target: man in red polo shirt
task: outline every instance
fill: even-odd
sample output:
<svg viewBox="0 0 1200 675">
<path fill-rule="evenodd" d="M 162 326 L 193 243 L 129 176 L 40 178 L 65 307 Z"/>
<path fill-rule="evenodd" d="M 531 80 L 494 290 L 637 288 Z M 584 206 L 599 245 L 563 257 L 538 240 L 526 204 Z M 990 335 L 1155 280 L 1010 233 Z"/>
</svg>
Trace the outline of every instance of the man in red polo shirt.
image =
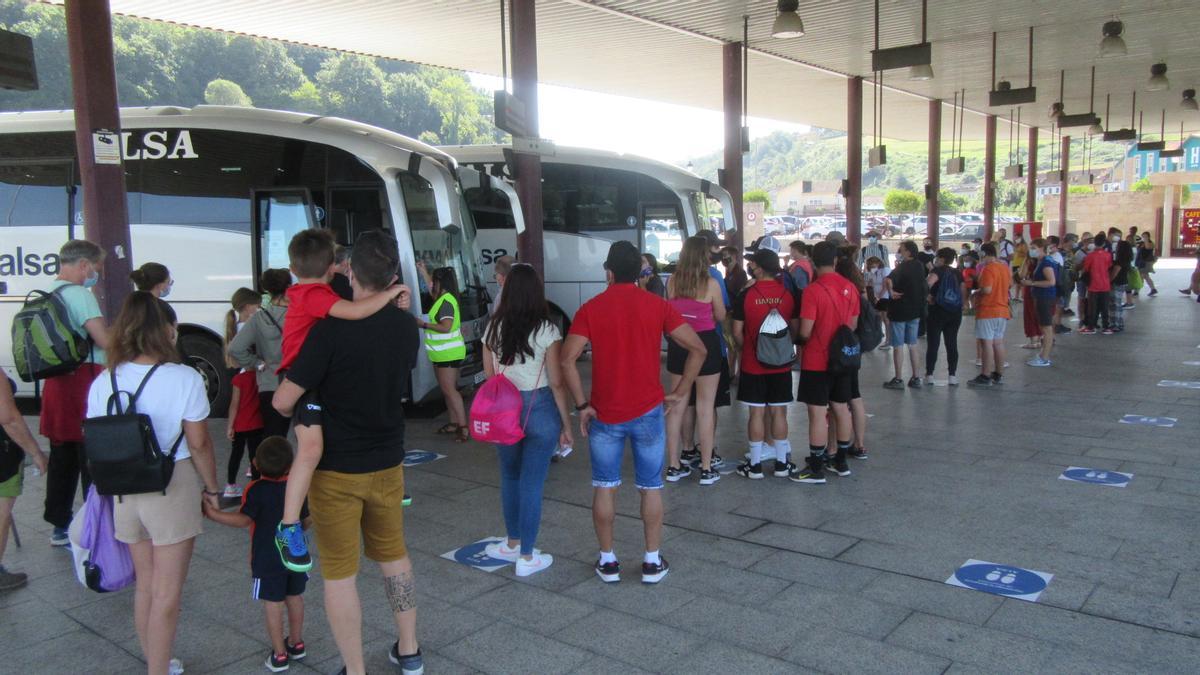
<svg viewBox="0 0 1200 675">
<path fill-rule="evenodd" d="M 616 488 L 621 484 L 621 465 L 626 439 L 632 447 L 636 486 L 641 492 L 641 514 L 644 524 L 646 547 L 642 569 L 642 583 L 657 583 L 669 572 L 669 565 L 659 552 L 663 513 L 661 492 L 665 453 L 664 400 L 667 406 L 685 402 L 706 355 L 706 347 L 680 314 L 663 299 L 636 286 L 641 267 L 641 255 L 627 240 L 612 244 L 605 265 L 609 288 L 583 305 L 576 314 L 562 352 L 564 377 L 579 410 L 581 435 L 588 438 L 593 478 L 593 519 L 601 551 L 594 570 L 604 582 L 620 582 L 620 566 L 613 550 L 614 501 Z M 682 378 L 673 392 L 665 395 L 661 384 L 661 343 L 664 334 L 689 351 Z M 593 358 L 591 398 L 586 397 L 576 362 L 590 341 Z"/>
<path fill-rule="evenodd" d="M 823 456 L 828 442 L 826 411 L 831 408 L 835 421 L 838 453 L 829 462 L 838 475 L 846 476 L 850 474 L 846 461 L 853 441 L 853 426 L 848 404 L 857 392 L 857 372 L 834 374 L 828 372 L 830 343 L 841 324 L 853 329 L 857 326 L 860 303 L 858 290 L 852 282 L 835 272 L 836 248 L 828 242 L 820 242 L 813 247 L 811 254 L 817 277 L 804 294 L 800 314 L 799 341 L 802 346 L 801 374 L 798 398 L 807 405 L 810 453 L 803 468 L 788 475 L 792 481 L 813 484 L 825 484 Z"/>
</svg>

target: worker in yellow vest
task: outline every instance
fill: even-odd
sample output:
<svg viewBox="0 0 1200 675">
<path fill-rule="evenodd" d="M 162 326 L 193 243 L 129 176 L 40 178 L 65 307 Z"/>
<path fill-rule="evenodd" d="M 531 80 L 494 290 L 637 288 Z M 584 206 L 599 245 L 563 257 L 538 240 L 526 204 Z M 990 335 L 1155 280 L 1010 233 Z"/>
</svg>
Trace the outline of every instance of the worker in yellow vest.
<svg viewBox="0 0 1200 675">
<path fill-rule="evenodd" d="M 463 399 L 457 387 L 460 370 L 466 355 L 466 346 L 461 330 L 461 315 L 458 304 L 459 287 L 455 271 L 449 267 L 435 268 L 431 275 L 423 263 L 419 262 L 417 267 L 430 291 L 431 296 L 435 299 L 428 313 L 428 320 L 419 320 L 419 326 L 424 329 L 424 340 L 427 353 L 433 364 L 436 377 L 447 405 L 450 421 L 438 430 L 439 434 L 454 435 L 459 443 L 469 440 L 469 435 Z"/>
</svg>

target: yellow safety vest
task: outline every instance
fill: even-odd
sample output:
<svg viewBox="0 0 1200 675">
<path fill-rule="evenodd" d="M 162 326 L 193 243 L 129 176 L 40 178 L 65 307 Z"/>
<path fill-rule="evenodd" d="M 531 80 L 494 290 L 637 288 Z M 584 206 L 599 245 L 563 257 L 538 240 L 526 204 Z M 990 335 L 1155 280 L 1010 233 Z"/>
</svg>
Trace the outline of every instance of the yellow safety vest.
<svg viewBox="0 0 1200 675">
<path fill-rule="evenodd" d="M 439 363 L 451 362 L 465 359 L 466 353 L 466 346 L 460 329 L 461 319 L 458 303 L 452 295 L 448 293 L 438 298 L 429 311 L 429 318 L 435 319 L 443 303 L 448 302 L 453 308 L 453 322 L 450 332 L 444 333 L 428 329 L 425 330 L 425 344 L 428 355 L 432 362 Z"/>
</svg>

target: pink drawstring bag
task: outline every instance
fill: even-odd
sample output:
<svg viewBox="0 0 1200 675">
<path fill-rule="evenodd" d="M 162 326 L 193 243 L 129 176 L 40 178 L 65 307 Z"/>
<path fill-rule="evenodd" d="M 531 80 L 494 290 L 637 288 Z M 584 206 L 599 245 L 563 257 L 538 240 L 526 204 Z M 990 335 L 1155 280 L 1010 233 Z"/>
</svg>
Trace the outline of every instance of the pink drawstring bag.
<svg viewBox="0 0 1200 675">
<path fill-rule="evenodd" d="M 525 423 L 520 422 L 520 414 L 523 404 L 521 393 L 516 387 L 502 372 L 498 372 L 493 377 L 487 380 L 477 393 L 472 403 L 469 416 L 470 435 L 477 441 L 505 445 L 511 445 L 521 441 L 525 436 L 524 427 L 530 415 L 526 414 Z M 541 376 L 541 370 L 535 383 L 535 392 Z M 531 409 L 536 396 L 536 392 L 531 399 Z M 498 370 L 498 358 L 496 364 Z"/>
</svg>

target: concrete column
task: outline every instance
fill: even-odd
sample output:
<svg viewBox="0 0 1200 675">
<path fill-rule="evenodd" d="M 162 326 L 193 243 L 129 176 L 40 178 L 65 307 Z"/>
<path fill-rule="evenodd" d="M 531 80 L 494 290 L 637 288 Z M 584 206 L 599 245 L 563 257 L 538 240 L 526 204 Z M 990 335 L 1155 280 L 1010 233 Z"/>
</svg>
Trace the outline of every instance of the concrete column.
<svg viewBox="0 0 1200 675">
<path fill-rule="evenodd" d="M 539 136 L 537 83 L 538 79 L 536 20 L 536 0 L 511 0 L 511 26 L 513 94 L 524 104 L 529 136 Z M 540 155 L 516 153 L 516 188 L 525 216 L 525 230 L 518 238 L 518 255 L 521 262 L 531 263 L 544 280 L 542 176 Z"/>
<path fill-rule="evenodd" d="M 114 320 L 131 288 L 129 277 L 132 253 L 127 208 L 123 164 L 96 164 L 93 147 L 93 131 L 103 129 L 117 133 L 119 140 L 120 125 L 115 76 L 111 19 L 108 0 L 66 0 L 65 13 L 74 105 L 77 155 L 83 192 L 84 237 L 102 248 L 106 255 L 101 281 L 95 290 L 103 312 L 110 321 Z"/>
<path fill-rule="evenodd" d="M 938 200 L 940 189 L 941 157 L 940 148 L 940 140 L 942 129 L 942 120 L 941 111 L 943 102 L 939 99 L 932 99 L 928 105 L 928 170 L 926 207 L 927 225 L 927 231 L 926 236 L 933 241 L 934 248 L 938 248 L 939 224 L 940 210 Z"/>
<path fill-rule="evenodd" d="M 984 237 L 985 241 L 991 241 L 995 231 L 995 207 L 994 203 L 995 189 L 997 120 L 996 115 L 987 115 L 985 126 L 985 165 L 983 175 L 983 212 L 985 233 Z"/>
<path fill-rule="evenodd" d="M 847 163 L 845 199 L 845 209 L 847 220 L 847 239 L 861 246 L 862 192 L 862 145 L 863 129 L 862 104 L 863 100 L 862 93 L 863 78 L 858 75 L 847 80 L 848 101 L 847 106 Z"/>
<path fill-rule="evenodd" d="M 1061 183 L 1058 218 L 1059 220 L 1058 237 L 1065 237 L 1067 231 L 1069 183 L 1070 163 L 1070 136 L 1064 135 L 1061 139 L 1061 157 L 1060 166 L 1062 170 L 1061 175 Z"/>
<path fill-rule="evenodd" d="M 1036 212 L 1037 169 L 1037 160 L 1039 127 L 1030 127 L 1028 137 L 1028 159 L 1026 171 L 1026 187 L 1027 191 L 1025 220 L 1032 222 L 1035 218 Z"/>
<path fill-rule="evenodd" d="M 723 70 L 724 146 L 724 179 L 722 185 L 731 195 L 736 222 L 731 244 L 740 250 L 744 247 L 743 184 L 742 123 L 743 68 L 742 63 L 742 44 L 738 42 L 723 45 Z"/>
</svg>

